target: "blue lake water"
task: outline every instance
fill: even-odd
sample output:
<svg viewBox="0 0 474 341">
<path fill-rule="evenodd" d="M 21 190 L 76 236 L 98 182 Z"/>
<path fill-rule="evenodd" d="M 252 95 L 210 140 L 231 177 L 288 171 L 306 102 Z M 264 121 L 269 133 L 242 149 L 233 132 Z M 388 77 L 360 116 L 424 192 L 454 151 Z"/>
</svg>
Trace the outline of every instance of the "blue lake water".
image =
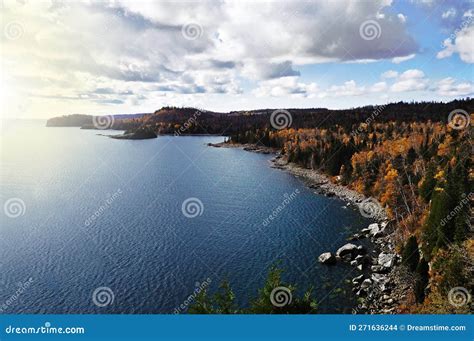
<svg viewBox="0 0 474 341">
<path fill-rule="evenodd" d="M 46 128 L 43 121 L 5 122 L 2 131 L 1 189 L 2 209 L 0 235 L 0 308 L 5 313 L 173 313 L 199 285 L 210 278 L 209 290 L 214 291 L 224 278 L 228 278 L 241 306 L 245 306 L 264 283 L 269 267 L 278 263 L 284 269 L 283 280 L 296 284 L 300 293 L 312 285 L 321 313 L 349 312 L 353 303 L 346 279 L 354 277 L 358 271 L 347 265 L 328 267 L 317 263 L 317 256 L 322 252 L 335 250 L 345 243 L 346 237 L 370 223 L 354 209 L 343 207 L 345 202 L 315 194 L 298 179 L 280 170 L 269 168 L 271 156 L 234 149 L 208 147 L 206 143 L 223 141 L 223 137 L 207 136 L 183 137 L 163 136 L 149 140 L 116 140 L 98 135 L 98 131 L 69 128 Z M 113 291 L 114 302 L 104 307 L 98 307 L 92 300 L 93 291 L 99 287 L 108 287 Z M 186 217 L 182 211 L 182 203 L 189 198 L 197 198 L 202 204 L 196 217 Z M 21 199 L 19 217 L 8 216 L 4 206 L 11 197 Z M 268 225 L 262 223 L 281 204 L 285 206 Z M 282 204 L 287 196 L 296 193 L 287 204 Z"/>
</svg>

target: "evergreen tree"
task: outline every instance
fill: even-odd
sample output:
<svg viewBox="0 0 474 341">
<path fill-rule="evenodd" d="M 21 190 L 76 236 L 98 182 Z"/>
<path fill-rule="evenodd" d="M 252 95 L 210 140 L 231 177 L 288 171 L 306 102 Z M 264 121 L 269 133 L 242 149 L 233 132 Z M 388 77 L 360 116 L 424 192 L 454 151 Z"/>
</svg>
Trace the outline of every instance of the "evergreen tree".
<svg viewBox="0 0 474 341">
<path fill-rule="evenodd" d="M 443 247 L 447 244 L 446 233 L 450 228 L 451 223 L 446 218 L 449 213 L 449 203 L 450 199 L 443 188 L 435 191 L 430 207 L 429 215 L 425 224 L 423 231 L 423 247 L 424 253 L 429 260 L 434 250 L 438 248 Z"/>
<path fill-rule="evenodd" d="M 416 268 L 416 272 L 418 276 L 415 285 L 415 295 L 418 303 L 422 303 L 424 301 L 425 295 L 425 290 L 429 282 L 429 265 L 427 261 L 423 258 L 421 258 Z"/>
<path fill-rule="evenodd" d="M 407 266 L 410 270 L 411 271 L 415 271 L 419 261 L 420 256 L 419 253 L 418 244 L 417 240 L 415 236 L 410 236 L 412 237 L 409 237 L 406 243 L 402 253 L 402 263 Z"/>
<path fill-rule="evenodd" d="M 260 289 L 257 297 L 251 301 L 249 312 L 255 314 L 298 314 L 315 313 L 317 305 L 315 301 L 311 297 L 312 291 L 310 288 L 304 295 L 302 299 L 294 296 L 295 289 L 293 286 L 282 283 L 281 278 L 282 270 L 275 267 L 272 267 L 269 272 L 266 283 L 262 289 Z M 273 289 L 280 287 L 286 288 L 290 291 L 290 295 L 285 297 L 285 304 L 281 306 L 274 305 L 274 303 L 277 298 L 272 296 Z"/>
<path fill-rule="evenodd" d="M 431 200 L 433 191 L 436 185 L 436 179 L 434 178 L 436 170 L 436 166 L 435 166 L 434 162 L 430 162 L 426 170 L 426 174 L 424 179 L 420 187 L 419 191 L 420 195 L 424 200 L 427 203 Z"/>
</svg>

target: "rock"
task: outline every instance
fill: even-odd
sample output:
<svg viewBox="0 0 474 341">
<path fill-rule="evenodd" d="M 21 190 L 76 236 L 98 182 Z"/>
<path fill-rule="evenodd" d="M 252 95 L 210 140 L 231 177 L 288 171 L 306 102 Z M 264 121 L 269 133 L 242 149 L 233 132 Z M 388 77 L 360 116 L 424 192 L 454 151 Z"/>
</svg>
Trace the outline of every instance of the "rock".
<svg viewBox="0 0 474 341">
<path fill-rule="evenodd" d="M 356 266 L 359 265 L 358 261 L 354 260 L 350 262 L 351 267 L 352 266 Z"/>
<path fill-rule="evenodd" d="M 362 271 L 363 268 L 362 265 L 358 265 L 356 268 L 360 271 Z"/>
<path fill-rule="evenodd" d="M 341 258 L 346 255 L 351 255 L 351 260 L 354 255 L 355 255 L 357 248 L 357 246 L 351 243 L 348 243 L 343 246 L 339 248 L 336 252 L 336 256 Z"/>
<path fill-rule="evenodd" d="M 354 284 L 358 284 L 359 283 L 363 280 L 364 276 L 363 274 L 358 276 L 357 276 L 352 279 L 352 283 Z"/>
<path fill-rule="evenodd" d="M 372 223 L 374 224 L 370 224 L 367 229 L 369 230 L 369 234 L 372 235 L 373 235 L 380 231 L 380 229 L 378 223 Z"/>
<path fill-rule="evenodd" d="M 372 286 L 372 281 L 370 279 L 366 279 L 362 282 L 361 287 L 361 289 L 365 289 L 363 290 L 370 288 L 368 287 Z"/>
<path fill-rule="evenodd" d="M 371 267 L 371 271 L 375 273 L 386 273 L 388 269 L 380 265 L 374 265 L 372 266 Z"/>
<path fill-rule="evenodd" d="M 329 252 L 325 252 L 318 257 L 318 261 L 323 264 L 331 265 L 336 264 L 336 260 L 335 256 L 331 253 Z"/>
<path fill-rule="evenodd" d="M 371 279 L 375 282 L 373 283 L 380 284 L 384 283 L 388 280 L 386 276 L 382 274 L 381 274 L 376 273 L 372 274 Z"/>
<path fill-rule="evenodd" d="M 361 233 L 357 233 L 355 234 L 348 239 L 350 241 L 354 241 L 366 238 L 366 235 L 365 235 Z"/>
<path fill-rule="evenodd" d="M 378 259 L 378 264 L 383 266 L 387 268 L 392 268 L 395 262 L 395 254 L 391 254 L 383 252 L 379 254 Z"/>
<path fill-rule="evenodd" d="M 356 251 L 358 255 L 362 255 L 367 253 L 367 249 L 362 245 L 361 245 L 357 246 L 357 247 Z"/>
<path fill-rule="evenodd" d="M 357 257 L 356 255 L 355 261 L 359 262 L 358 263 L 358 264 L 362 264 L 366 265 L 370 263 L 370 259 L 367 256 L 359 255 Z"/>
<path fill-rule="evenodd" d="M 383 231 L 380 231 L 376 232 L 374 235 L 373 233 L 373 238 L 380 238 L 384 236 L 384 232 Z"/>
</svg>

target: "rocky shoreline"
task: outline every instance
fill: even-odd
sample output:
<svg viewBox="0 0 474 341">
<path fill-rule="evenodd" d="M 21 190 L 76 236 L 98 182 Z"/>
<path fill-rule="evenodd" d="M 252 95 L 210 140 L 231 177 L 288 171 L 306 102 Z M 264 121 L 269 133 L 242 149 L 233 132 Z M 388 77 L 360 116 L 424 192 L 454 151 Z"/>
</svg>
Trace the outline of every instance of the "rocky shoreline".
<svg viewBox="0 0 474 341">
<path fill-rule="evenodd" d="M 404 300 L 409 285 L 403 279 L 403 269 L 399 266 L 401 259 L 395 250 L 393 225 L 389 220 L 384 209 L 374 209 L 374 201 L 357 192 L 346 187 L 332 182 L 328 177 L 314 170 L 303 168 L 295 164 L 287 162 L 278 149 L 258 146 L 250 144 L 236 144 L 224 143 L 214 144 L 208 143 L 211 147 L 240 148 L 248 151 L 266 154 L 276 154 L 275 158 L 271 160 L 273 168 L 284 170 L 302 179 L 308 187 L 312 189 L 315 193 L 331 197 L 335 196 L 351 205 L 357 206 L 361 212 L 369 213 L 374 222 L 349 238 L 350 242 L 342 246 L 334 252 L 330 251 L 324 253 L 319 256 L 318 261 L 329 266 L 336 266 L 341 262 L 349 263 L 361 273 L 351 280 L 354 294 L 357 296 L 359 304 L 353 309 L 353 313 L 386 314 L 392 314 L 399 313 L 398 306 Z M 356 245 L 358 241 L 365 238 L 369 239 L 374 247 L 370 253 L 361 245 Z"/>
<path fill-rule="evenodd" d="M 398 290 L 401 284 L 398 266 L 401 261 L 400 256 L 395 251 L 395 247 L 393 243 L 393 227 L 389 220 L 385 210 L 363 207 L 377 205 L 361 194 L 344 186 L 334 183 L 326 176 L 314 170 L 303 168 L 295 164 L 288 163 L 281 155 L 277 155 L 272 161 L 274 168 L 285 170 L 303 180 L 309 188 L 313 189 L 317 193 L 331 197 L 335 196 L 351 205 L 357 206 L 362 213 L 369 214 L 375 222 L 349 238 L 350 242 L 340 247 L 334 254 L 330 251 L 324 253 L 318 258 L 319 262 L 330 266 L 335 265 L 339 262 L 347 262 L 361 273 L 352 279 L 353 291 L 358 298 L 359 303 L 353 313 L 390 314 L 397 313 L 398 304 L 403 298 L 404 290 Z M 370 253 L 361 245 L 356 245 L 358 240 L 369 238 L 374 248 Z"/>
</svg>

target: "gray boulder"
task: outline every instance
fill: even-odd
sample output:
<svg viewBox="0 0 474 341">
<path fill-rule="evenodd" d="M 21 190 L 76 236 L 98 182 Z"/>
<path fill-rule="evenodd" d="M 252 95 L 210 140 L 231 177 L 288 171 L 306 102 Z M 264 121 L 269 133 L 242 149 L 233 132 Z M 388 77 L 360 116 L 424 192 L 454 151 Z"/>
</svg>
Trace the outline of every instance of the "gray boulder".
<svg viewBox="0 0 474 341">
<path fill-rule="evenodd" d="M 378 264 L 383 266 L 387 268 L 391 268 L 394 266 L 395 262 L 395 254 L 391 254 L 383 252 L 379 254 L 378 259 Z"/>
<path fill-rule="evenodd" d="M 318 257 L 318 261 L 323 264 L 331 265 L 336 264 L 336 260 L 335 256 L 331 253 L 329 252 L 325 252 Z"/>
<path fill-rule="evenodd" d="M 362 283 L 360 288 L 365 290 L 369 288 L 372 284 L 372 280 L 370 279 L 365 279 Z"/>
<path fill-rule="evenodd" d="M 359 283 L 363 280 L 364 276 L 363 273 L 362 275 L 357 276 L 352 279 L 352 283 L 355 285 Z"/>
<path fill-rule="evenodd" d="M 367 229 L 369 230 L 369 234 L 372 235 L 373 235 L 380 231 L 380 227 L 379 227 L 378 223 L 372 223 L 374 224 L 370 224 Z"/>
<path fill-rule="evenodd" d="M 343 246 L 339 248 L 336 252 L 336 256 L 341 258 L 345 256 L 346 255 L 351 255 L 351 259 L 356 254 L 357 250 L 357 246 L 351 243 L 348 243 Z"/>
</svg>

